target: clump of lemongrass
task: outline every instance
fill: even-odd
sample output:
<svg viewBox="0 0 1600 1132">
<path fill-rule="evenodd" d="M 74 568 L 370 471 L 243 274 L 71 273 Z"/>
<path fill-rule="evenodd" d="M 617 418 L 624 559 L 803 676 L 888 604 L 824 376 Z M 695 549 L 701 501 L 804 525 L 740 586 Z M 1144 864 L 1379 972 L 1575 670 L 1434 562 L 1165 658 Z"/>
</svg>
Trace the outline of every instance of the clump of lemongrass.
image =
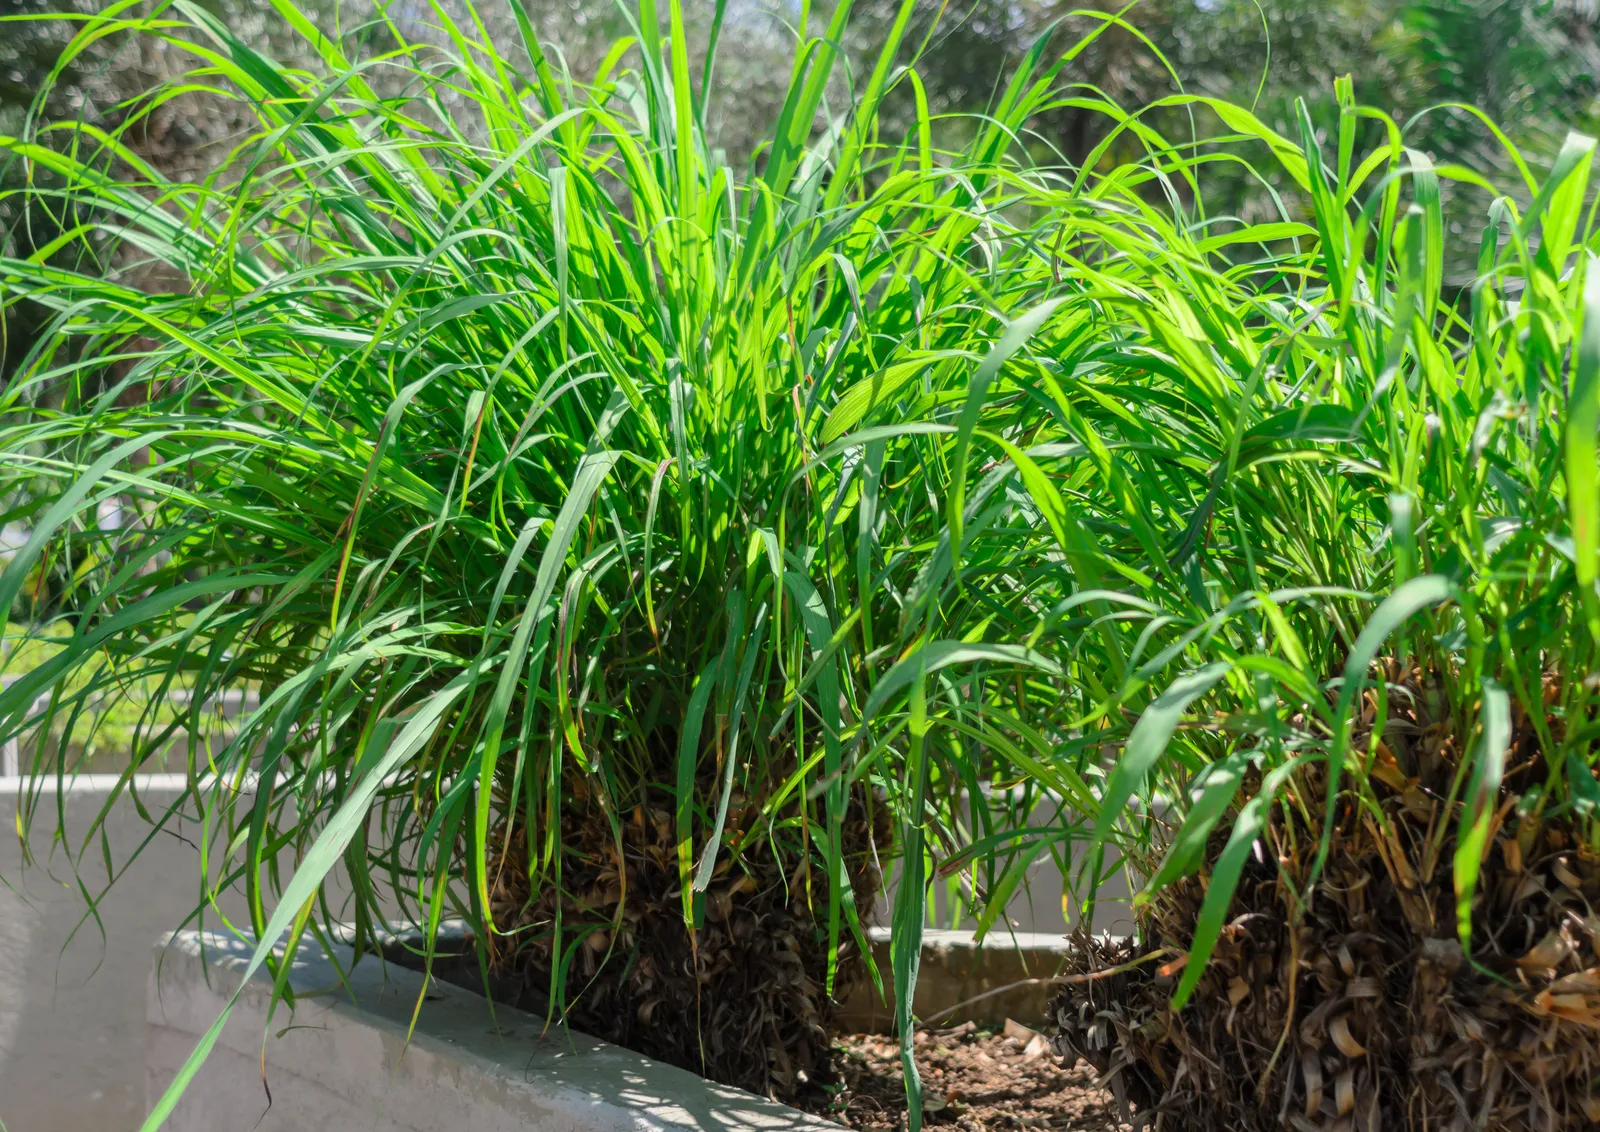
<svg viewBox="0 0 1600 1132">
<path fill-rule="evenodd" d="M 1600 273 L 1594 270 L 1589 184 L 1594 141 L 1573 135 L 1542 179 L 1509 152 L 1525 183 L 1496 190 L 1469 169 L 1432 166 L 1383 115 L 1354 106 L 1344 85 L 1328 154 L 1304 113 L 1299 143 L 1275 137 L 1243 158 L 1272 161 L 1302 192 L 1304 215 L 1249 229 L 1193 217 L 1142 279 L 1139 306 L 1117 320 L 1102 366 L 1077 368 L 1066 390 L 1081 412 L 1050 437 L 1093 473 L 1067 506 L 1097 541 L 1097 567 L 1040 635 L 1074 631 L 1112 678 L 1082 722 L 1112 755 L 1077 893 L 1090 902 L 1109 846 L 1133 866 L 1140 937 L 1118 952 L 1092 947 L 1055 1007 L 1062 1049 L 1119 1069 L 1118 1088 L 1167 1127 L 1430 1127 L 1476 1121 L 1514 1128 L 1585 1127 L 1600 1111 L 1590 1081 L 1600 997 L 1592 981 L 1596 944 L 1572 914 L 1600 897 L 1595 766 L 1600 384 Z M 1478 279 L 1464 294 L 1445 293 L 1441 182 L 1482 197 Z M 1241 111 L 1214 107 L 1233 135 L 1194 155 L 1148 134 L 1154 169 L 1204 182 L 1204 162 L 1236 150 L 1250 123 Z M 1374 120 L 1388 141 L 1364 155 L 1355 144 Z"/>
<path fill-rule="evenodd" d="M 824 114 L 846 3 L 820 28 L 802 27 L 789 99 L 754 172 L 728 167 L 703 131 L 705 75 L 690 74 L 680 9 L 641 4 L 635 33 L 587 80 L 557 72 L 526 24 L 515 52 L 484 41 L 473 13 L 438 15 L 449 50 L 400 45 L 379 59 L 352 60 L 286 3 L 277 6 L 327 63 L 322 76 L 285 69 L 182 0 L 157 19 L 119 3 L 83 26 L 69 53 L 104 35 L 154 35 L 194 59 L 196 69 L 129 108 L 114 130 L 77 122 L 2 143 L 42 172 L 20 203 L 65 223 L 52 256 L 0 260 L 6 293 L 48 307 L 56 321 L 6 393 L 0 426 L 9 514 L 34 532 L 0 576 L 0 606 L 71 625 L 58 652 L 0 694 L 13 734 L 104 695 L 257 688 L 261 700 L 222 746 L 189 746 L 190 793 L 157 821 L 198 820 L 220 882 L 246 889 L 258 967 L 345 919 L 361 944 L 397 915 L 433 934 L 446 913 L 469 919 L 485 962 L 538 978 L 553 1009 L 577 1011 L 600 979 L 635 1013 L 700 1018 L 699 975 L 739 966 L 739 919 L 777 910 L 794 922 L 804 974 L 785 998 L 724 994 L 717 1006 L 814 1028 L 888 856 L 907 863 L 893 916 L 899 1002 L 909 1004 L 931 860 L 966 870 L 974 903 L 1009 894 L 1027 863 L 1062 837 L 1020 842 L 1000 821 L 1029 802 L 987 803 L 996 784 L 1091 802 L 1076 752 L 1097 750 L 1060 708 L 1072 682 L 1029 634 L 1071 589 L 1057 546 L 1066 528 L 1042 464 L 1063 461 L 1036 376 L 1096 344 L 1105 310 L 1129 297 L 1114 264 L 1073 260 L 1075 241 L 1149 243 L 1136 180 L 1035 168 L 1015 141 L 1081 43 L 1053 59 L 1041 41 L 962 152 L 940 152 L 926 114 L 908 139 L 878 138 L 873 111 L 890 83 L 918 84 L 898 63 L 899 29 L 841 117 Z M 202 182 L 165 181 L 118 141 L 145 113 L 199 83 L 259 123 Z M 629 963 L 642 915 L 674 921 L 688 979 L 661 982 Z M 674 1039 L 675 1057 L 771 1092 L 800 1079 L 768 1047 L 721 1064 Z M 125 772 L 145 767 L 175 731 L 138 728 Z M 149 1119 L 158 1125 L 204 1060 L 221 1019 Z M 165 289 L 136 290 L 119 280 L 128 262 L 154 264 Z M 46 742 L 33 759 L 38 790 L 70 765 Z M 140 521 L 110 532 L 94 516 L 111 499 Z M 377 69 L 403 70 L 405 96 L 378 95 Z M 909 1005 L 900 1017 L 913 1091 Z"/>
</svg>

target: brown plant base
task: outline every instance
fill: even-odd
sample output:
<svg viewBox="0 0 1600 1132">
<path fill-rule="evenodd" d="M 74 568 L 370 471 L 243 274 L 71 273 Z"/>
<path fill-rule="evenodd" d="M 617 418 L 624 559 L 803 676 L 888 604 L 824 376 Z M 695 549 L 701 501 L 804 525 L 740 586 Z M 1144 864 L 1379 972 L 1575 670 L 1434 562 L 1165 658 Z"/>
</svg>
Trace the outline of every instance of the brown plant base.
<svg viewBox="0 0 1600 1132">
<path fill-rule="evenodd" d="M 532 900 L 521 833 L 500 840 L 502 851 L 491 894 L 496 926 L 506 934 L 494 939 L 491 968 L 512 987 L 518 1004 L 540 1013 L 562 1015 L 550 1005 L 551 971 L 565 965 L 564 1021 L 578 1030 L 721 1082 L 784 1101 L 830 1077 L 828 1020 L 834 1008 L 825 991 L 828 956 L 826 877 L 817 856 L 776 855 L 769 839 L 753 838 L 735 864 L 724 855 L 703 904 L 701 927 L 692 934 L 684 923 L 674 822 L 667 809 L 638 807 L 621 823 L 621 858 L 611 824 L 595 805 L 567 809 L 561 836 L 567 847 L 561 882 L 559 953 L 556 946 L 557 891 L 550 882 Z M 866 811 L 853 806 L 843 837 L 857 914 L 866 923 L 879 885 Z M 858 951 L 843 928 L 834 993 L 841 998 L 860 967 Z M 878 829 L 875 844 L 885 845 L 885 829 Z"/>
<path fill-rule="evenodd" d="M 1595 1127 L 1600 1115 L 1600 864 L 1564 821 L 1518 820 L 1514 799 L 1545 772 L 1531 728 L 1519 725 L 1474 904 L 1471 959 L 1457 941 L 1452 864 L 1460 806 L 1445 806 L 1463 738 L 1418 711 L 1387 726 L 1371 774 L 1386 822 L 1348 805 L 1341 808 L 1330 860 L 1302 918 L 1296 916 L 1297 892 L 1304 892 L 1318 842 L 1325 795 L 1317 775 L 1296 782 L 1299 806 L 1280 807 L 1238 887 L 1226 926 L 1192 999 L 1180 1014 L 1169 1007 L 1182 958 L 1070 984 L 1053 1004 L 1058 1051 L 1083 1057 L 1108 1077 L 1118 1100 L 1156 1130 L 1205 1132 L 1292 1128 L 1308 1132 L 1550 1130 Z M 1075 960 L 1080 974 L 1106 970 L 1162 947 L 1186 955 L 1207 883 L 1194 876 L 1173 887 L 1142 915 L 1142 949 L 1087 940 Z M 1210 845 L 1214 861 L 1225 831 Z"/>
</svg>

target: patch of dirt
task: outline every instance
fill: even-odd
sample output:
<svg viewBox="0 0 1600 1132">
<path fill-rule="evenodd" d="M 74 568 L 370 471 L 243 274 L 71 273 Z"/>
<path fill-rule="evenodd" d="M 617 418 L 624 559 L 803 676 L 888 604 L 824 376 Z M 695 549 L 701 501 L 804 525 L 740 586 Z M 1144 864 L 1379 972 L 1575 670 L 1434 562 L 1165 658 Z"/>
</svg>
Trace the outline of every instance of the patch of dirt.
<svg viewBox="0 0 1600 1132">
<path fill-rule="evenodd" d="M 1085 1063 L 1061 1064 L 1043 1037 L 1013 1022 L 1001 1033 L 982 1031 L 969 1023 L 953 1029 L 917 1034 L 916 1054 L 924 1092 L 924 1123 L 931 1128 L 947 1128 L 964 1132 L 1002 1132 L 1031 1129 L 1065 1132 L 1121 1132 L 1128 1127 L 1118 1120 L 1110 1093 L 1096 1086 L 1096 1073 Z M 800 1107 L 845 1126 L 865 1132 L 896 1132 L 906 1126 L 906 1105 L 897 1039 L 886 1035 L 862 1034 L 838 1036 L 832 1045 L 833 1084 L 800 1099 Z"/>
</svg>

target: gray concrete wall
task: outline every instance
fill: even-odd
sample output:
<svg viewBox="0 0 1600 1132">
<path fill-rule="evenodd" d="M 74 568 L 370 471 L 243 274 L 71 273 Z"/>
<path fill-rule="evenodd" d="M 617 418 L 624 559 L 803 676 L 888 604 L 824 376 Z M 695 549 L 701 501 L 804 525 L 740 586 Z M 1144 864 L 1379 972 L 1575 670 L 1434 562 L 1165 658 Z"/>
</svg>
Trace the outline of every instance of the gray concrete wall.
<svg viewBox="0 0 1600 1132">
<path fill-rule="evenodd" d="M 1021 885 L 1008 902 L 1004 917 L 997 918 L 991 929 L 995 937 L 1060 937 L 1071 931 L 1078 920 L 1076 902 L 1063 903 L 1066 879 L 1055 857 L 1044 851 L 1032 862 Z M 1096 934 L 1129 935 L 1135 928 L 1131 905 L 1132 890 L 1117 853 L 1111 848 L 1106 849 L 1103 879 L 1097 895 L 1092 928 Z M 971 916 L 953 916 L 945 881 L 935 884 L 928 922 L 935 929 L 974 929 L 977 925 Z M 1029 825 L 1042 828 L 1055 827 L 1062 819 L 1055 802 L 1047 800 L 1034 807 L 1027 817 Z M 889 923 L 899 869 L 895 868 L 877 904 L 877 923 Z M 1075 840 L 1069 845 L 1074 876 L 1084 860 L 1084 840 Z M 1012 941 L 1012 946 L 1029 947 L 1027 942 Z M 1081 837 L 1087 839 L 1091 830 L 1085 826 Z M 997 940 L 990 946 L 1006 946 Z M 1156 813 L 1166 812 L 1163 804 Z"/>
<path fill-rule="evenodd" d="M 268 1024 L 271 985 L 263 971 L 247 985 L 212 1057 L 167 1124 L 172 1132 L 520 1132 L 532 1128 L 563 1132 L 825 1132 L 838 1126 L 562 1028 L 508 1007 L 491 1011 L 483 997 L 442 982 L 431 985 L 411 1031 L 411 1018 L 424 989 L 420 974 L 367 957 L 350 969 L 349 949 L 336 948 L 336 959 L 349 975 L 343 980 L 321 953 L 299 957 L 289 978 L 299 1000 L 290 1018 L 281 1010 Z M 238 985 L 249 951 L 235 939 L 186 933 L 161 952 L 162 970 L 150 983 L 148 1055 L 150 1100 L 155 1101 Z"/>
<path fill-rule="evenodd" d="M 915 1017 L 943 1027 L 968 1021 L 998 1029 L 1008 1018 L 1042 1029 L 1049 992 L 1048 980 L 1059 973 L 1065 958 L 1065 937 L 1058 933 L 993 933 L 977 944 L 973 932 L 960 930 L 925 931 L 914 1001 Z M 866 981 L 859 983 L 841 1006 L 837 1023 L 842 1031 L 891 1033 L 894 1028 L 894 993 L 888 930 L 872 929 L 873 954 L 883 982 L 882 996 Z"/>
<path fill-rule="evenodd" d="M 97 896 L 107 876 L 98 841 L 76 868 L 62 846 L 53 846 L 54 798 L 31 832 L 26 843 L 37 865 L 22 869 L 22 844 L 11 828 L 17 795 L 0 793 L 0 914 L 0 1118 L 8 1132 L 121 1132 L 137 1128 L 144 1111 L 144 1045 L 145 987 L 150 965 L 149 943 L 180 925 L 198 903 L 198 854 L 193 847 L 168 834 L 150 841 L 99 905 L 100 924 L 84 919 L 87 905 L 78 878 Z M 110 858 L 120 866 L 139 848 L 149 829 L 130 804 L 113 810 L 105 826 Z M 70 794 L 64 802 L 65 825 L 74 855 L 105 799 L 105 794 Z"/>
</svg>

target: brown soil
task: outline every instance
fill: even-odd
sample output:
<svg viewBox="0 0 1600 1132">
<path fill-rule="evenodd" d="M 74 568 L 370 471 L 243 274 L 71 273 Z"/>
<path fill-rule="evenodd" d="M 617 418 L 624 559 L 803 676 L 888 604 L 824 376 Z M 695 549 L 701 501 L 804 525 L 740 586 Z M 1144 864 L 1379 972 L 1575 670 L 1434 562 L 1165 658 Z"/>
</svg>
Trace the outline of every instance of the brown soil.
<svg viewBox="0 0 1600 1132">
<path fill-rule="evenodd" d="M 1119 1107 L 1111 1091 L 1099 1084 L 1096 1071 L 1087 1061 L 1059 1059 L 1043 1035 L 1009 1020 L 1004 1031 L 982 1030 L 970 1022 L 943 1030 L 919 1032 L 916 1040 L 917 1060 L 923 1084 L 925 1127 L 956 1132 L 1009 1132 L 1032 1129 L 1060 1132 L 1134 1132 L 1133 1126 L 1118 1118 Z M 897 1039 L 881 1033 L 833 1035 L 824 1072 L 802 1084 L 786 1101 L 804 1111 L 860 1132 L 901 1132 L 906 1126 L 906 1104 Z M 485 985 L 469 944 L 448 949 L 435 960 L 434 977 L 480 994 Z M 382 947 L 384 959 L 414 970 L 421 970 L 420 937 L 408 937 Z M 524 1008 L 537 1006 L 513 984 L 491 975 L 490 990 L 493 1000 Z"/>
<path fill-rule="evenodd" d="M 1189 1004 L 1178 1014 L 1169 1006 L 1208 886 L 1204 875 L 1183 879 L 1153 902 L 1141 925 L 1142 949 L 1086 941 L 1075 957 L 1079 975 L 1106 974 L 1068 984 L 1054 1007 L 1057 1046 L 1110 1072 L 1112 1089 L 1150 1117 L 1154 1132 L 1251 1132 L 1292 1128 L 1300 1132 L 1354 1132 L 1492 1129 L 1501 1132 L 1564 1132 L 1600 1125 L 1600 860 L 1578 840 L 1568 818 L 1518 817 L 1518 797 L 1546 774 L 1533 726 L 1516 716 L 1503 792 L 1496 802 L 1473 907 L 1470 953 L 1458 942 L 1452 865 L 1462 803 L 1449 799 L 1456 768 L 1473 737 L 1427 709 L 1442 698 L 1414 671 L 1391 694 L 1391 715 L 1379 741 L 1370 745 L 1371 701 L 1356 750 L 1377 750 L 1367 767 L 1382 818 L 1341 798 L 1331 856 L 1306 905 L 1298 897 L 1310 885 L 1326 795 L 1319 767 L 1296 776 L 1287 795 L 1303 804 L 1277 807 L 1258 854 L 1245 864 L 1221 937 Z M 1214 835 L 1207 859 L 1216 860 L 1225 832 Z M 1158 962 L 1113 970 L 1146 955 Z"/>
<path fill-rule="evenodd" d="M 1111 1094 L 1096 1085 L 1096 1073 L 1084 1062 L 1061 1064 L 1042 1037 L 1012 1023 L 1008 1034 L 980 1031 L 969 1023 L 959 1028 L 917 1035 L 917 1060 L 924 1087 L 924 1121 L 931 1128 L 949 1128 L 967 1132 L 1000 1132 L 1017 1129 L 1055 1129 L 1064 1132 L 1119 1132 L 1126 1127 L 1116 1119 Z M 906 1105 L 897 1040 L 882 1034 L 843 1035 L 835 1040 L 832 1051 L 835 1085 L 801 1098 L 800 1107 L 862 1132 L 896 1132 L 906 1126 Z"/>
</svg>

